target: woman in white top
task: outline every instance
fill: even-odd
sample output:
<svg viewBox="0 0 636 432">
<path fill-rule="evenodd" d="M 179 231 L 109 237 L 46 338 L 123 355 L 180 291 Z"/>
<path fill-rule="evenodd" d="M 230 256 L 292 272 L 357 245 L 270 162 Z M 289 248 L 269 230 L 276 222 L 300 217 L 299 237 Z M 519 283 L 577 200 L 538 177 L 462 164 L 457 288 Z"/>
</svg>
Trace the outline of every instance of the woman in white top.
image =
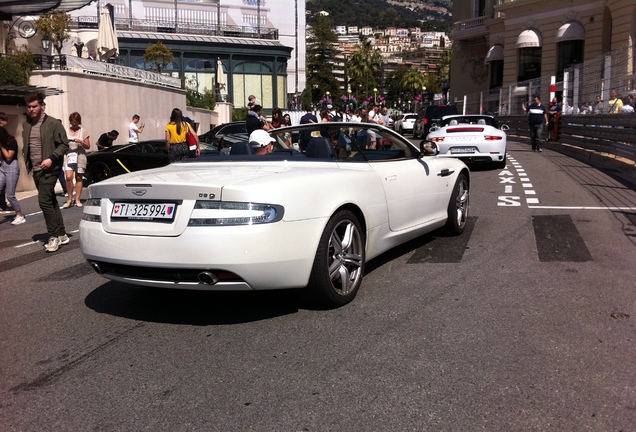
<svg viewBox="0 0 636 432">
<path fill-rule="evenodd" d="M 69 149 L 64 159 L 64 167 L 68 197 L 68 201 L 61 207 L 68 208 L 73 206 L 82 207 L 80 199 L 83 186 L 83 177 L 87 164 L 86 149 L 90 149 L 89 133 L 81 127 L 81 115 L 77 112 L 73 112 L 69 117 L 70 126 L 67 129 L 67 135 L 69 139 Z M 73 204 L 73 180 L 75 177 L 75 204 Z"/>
</svg>

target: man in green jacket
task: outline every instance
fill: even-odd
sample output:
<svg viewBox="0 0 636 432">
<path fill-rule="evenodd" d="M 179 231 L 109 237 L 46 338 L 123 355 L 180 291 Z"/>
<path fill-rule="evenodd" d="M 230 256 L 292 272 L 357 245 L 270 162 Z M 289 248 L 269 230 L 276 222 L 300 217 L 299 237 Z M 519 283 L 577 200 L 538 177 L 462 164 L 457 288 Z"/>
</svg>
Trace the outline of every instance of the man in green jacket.
<svg viewBox="0 0 636 432">
<path fill-rule="evenodd" d="M 66 233 L 61 211 L 54 190 L 56 182 L 61 171 L 65 155 L 69 147 L 67 135 L 61 121 L 45 114 L 44 94 L 38 92 L 28 94 L 25 98 L 27 109 L 27 119 L 23 125 L 23 153 L 28 173 L 33 171 L 33 176 L 38 193 L 38 201 L 44 217 L 50 238 L 45 246 L 46 252 L 53 252 L 58 250 L 60 245 L 69 243 L 69 239 Z"/>
</svg>

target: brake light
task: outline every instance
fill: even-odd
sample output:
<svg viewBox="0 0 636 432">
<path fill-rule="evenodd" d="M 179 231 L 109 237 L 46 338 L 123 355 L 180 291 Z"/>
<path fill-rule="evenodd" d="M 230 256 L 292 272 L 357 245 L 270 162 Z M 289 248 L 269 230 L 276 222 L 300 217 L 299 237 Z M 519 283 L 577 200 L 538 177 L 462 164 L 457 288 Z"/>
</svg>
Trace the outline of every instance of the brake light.
<svg viewBox="0 0 636 432">
<path fill-rule="evenodd" d="M 428 118 L 424 118 L 423 121 L 423 122 L 425 126 L 428 122 Z"/>
<path fill-rule="evenodd" d="M 501 136 L 499 136 L 485 135 L 485 140 L 488 141 L 501 140 L 504 138 Z"/>
<path fill-rule="evenodd" d="M 442 136 L 438 137 L 431 137 L 427 140 L 429 141 L 436 142 L 440 142 L 444 141 L 444 137 L 440 137 Z"/>
</svg>

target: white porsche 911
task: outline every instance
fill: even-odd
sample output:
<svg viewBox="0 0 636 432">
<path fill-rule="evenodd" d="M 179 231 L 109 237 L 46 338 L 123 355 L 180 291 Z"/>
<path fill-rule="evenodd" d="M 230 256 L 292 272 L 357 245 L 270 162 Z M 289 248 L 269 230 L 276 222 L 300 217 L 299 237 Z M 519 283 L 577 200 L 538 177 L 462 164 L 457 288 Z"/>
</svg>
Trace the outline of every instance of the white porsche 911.
<svg viewBox="0 0 636 432">
<path fill-rule="evenodd" d="M 459 158 L 467 162 L 482 163 L 480 162 L 492 163 L 500 169 L 506 166 L 506 151 L 507 139 L 505 131 L 508 130 L 508 125 L 499 126 L 497 121 L 493 116 L 485 115 L 453 115 L 444 117 L 439 125 L 433 127 L 427 137 L 427 141 L 435 143 L 441 157 Z"/>
<path fill-rule="evenodd" d="M 470 172 L 460 160 L 438 157 L 424 147 L 418 149 L 402 136 L 387 128 L 371 124 L 319 123 L 272 130 L 251 143 L 235 143 L 231 154 L 211 154 L 159 168 L 125 174 L 91 185 L 80 226 L 81 251 L 95 271 L 109 279 L 144 286 L 201 290 L 263 290 L 302 288 L 316 301 L 331 306 L 345 305 L 354 298 L 361 285 L 367 261 L 398 245 L 428 232 L 444 227 L 452 234 L 462 234 L 467 221 L 469 206 Z"/>
</svg>

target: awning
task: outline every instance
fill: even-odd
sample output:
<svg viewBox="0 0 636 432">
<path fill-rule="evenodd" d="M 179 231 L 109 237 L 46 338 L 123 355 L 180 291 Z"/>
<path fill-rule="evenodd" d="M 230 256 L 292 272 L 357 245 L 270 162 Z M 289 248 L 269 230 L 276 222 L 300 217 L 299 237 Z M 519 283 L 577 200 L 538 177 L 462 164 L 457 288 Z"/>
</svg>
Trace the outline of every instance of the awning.
<svg viewBox="0 0 636 432">
<path fill-rule="evenodd" d="M 50 11 L 63 12 L 67 12 L 81 8 L 91 3 L 96 0 L 0 0 L 0 12 L 3 13 L 13 15 L 35 15 Z"/>
<path fill-rule="evenodd" d="M 557 33 L 556 38 L 556 42 L 570 41 L 575 40 L 585 40 L 585 30 L 581 24 L 577 22 L 568 22 L 560 27 Z"/>
<path fill-rule="evenodd" d="M 504 58 L 504 49 L 503 45 L 498 44 L 494 44 L 489 50 L 486 56 L 485 61 L 486 62 L 496 61 L 503 60 Z"/>
<path fill-rule="evenodd" d="M 58 95 L 64 93 L 64 91 L 60 89 L 41 86 L 31 86 L 27 85 L 23 86 L 9 85 L 0 85 L 0 96 L 18 96 L 22 97 L 32 92 L 42 92 L 45 96 L 49 96 Z"/>
<path fill-rule="evenodd" d="M 524 30 L 519 36 L 516 43 L 516 47 L 519 49 L 521 48 L 538 47 L 542 46 L 541 36 L 537 31 L 533 30 Z"/>
</svg>

